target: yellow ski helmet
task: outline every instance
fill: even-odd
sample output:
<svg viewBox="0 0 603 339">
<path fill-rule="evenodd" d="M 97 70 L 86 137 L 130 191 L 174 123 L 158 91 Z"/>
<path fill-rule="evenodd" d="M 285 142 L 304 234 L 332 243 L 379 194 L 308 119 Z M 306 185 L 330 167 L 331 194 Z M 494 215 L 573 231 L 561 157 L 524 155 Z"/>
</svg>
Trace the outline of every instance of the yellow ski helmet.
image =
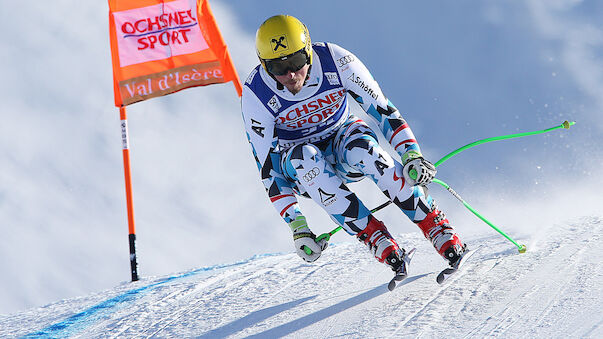
<svg viewBox="0 0 603 339">
<path fill-rule="evenodd" d="M 285 15 L 278 15 L 268 18 L 258 29 L 256 35 L 256 51 L 262 65 L 267 72 L 274 75 L 281 75 L 285 73 L 289 70 L 297 71 L 306 64 L 312 64 L 312 47 L 309 32 L 305 25 L 293 16 Z"/>
</svg>

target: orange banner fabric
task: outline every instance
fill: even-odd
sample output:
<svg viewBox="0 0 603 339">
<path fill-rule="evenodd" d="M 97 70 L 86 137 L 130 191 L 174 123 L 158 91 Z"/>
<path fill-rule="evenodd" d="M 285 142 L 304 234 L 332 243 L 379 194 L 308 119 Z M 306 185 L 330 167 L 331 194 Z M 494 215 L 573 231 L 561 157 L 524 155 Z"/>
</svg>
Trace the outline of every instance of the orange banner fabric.
<svg viewBox="0 0 603 339">
<path fill-rule="evenodd" d="M 120 107 L 151 98 L 166 95 L 190 87 L 207 85 L 232 81 L 239 95 L 242 90 L 240 81 L 207 0 L 109 0 L 109 27 L 114 80 L 115 106 Z"/>
</svg>

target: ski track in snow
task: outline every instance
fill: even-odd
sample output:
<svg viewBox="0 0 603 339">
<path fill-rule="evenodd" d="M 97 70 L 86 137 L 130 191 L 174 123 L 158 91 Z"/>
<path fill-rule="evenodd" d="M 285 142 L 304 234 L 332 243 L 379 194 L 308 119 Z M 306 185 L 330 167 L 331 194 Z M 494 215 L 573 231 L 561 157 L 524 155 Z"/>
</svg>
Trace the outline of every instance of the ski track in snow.
<svg viewBox="0 0 603 339">
<path fill-rule="evenodd" d="M 516 248 L 499 235 L 490 235 L 466 240 L 471 248 L 481 247 L 461 271 L 441 286 L 435 282 L 436 275 L 445 265 L 423 237 L 414 233 L 397 236 L 405 248 L 418 248 L 409 270 L 409 277 L 392 292 L 387 291 L 387 284 L 393 273 L 372 258 L 360 243 L 344 243 L 330 246 L 316 264 L 305 264 L 294 254 L 277 254 L 260 256 L 236 263 L 203 268 L 163 278 L 149 278 L 92 295 L 59 302 L 17 314 L 0 316 L 0 337 L 150 338 L 155 337 L 246 338 L 421 338 L 444 337 L 467 338 L 502 337 L 603 337 L 603 322 L 600 307 L 603 301 L 602 268 L 599 263 L 603 253 L 600 243 L 603 230 L 603 219 L 591 216 L 569 224 L 551 226 L 528 238 L 517 241 L 530 241 L 526 254 L 518 254 Z"/>
</svg>

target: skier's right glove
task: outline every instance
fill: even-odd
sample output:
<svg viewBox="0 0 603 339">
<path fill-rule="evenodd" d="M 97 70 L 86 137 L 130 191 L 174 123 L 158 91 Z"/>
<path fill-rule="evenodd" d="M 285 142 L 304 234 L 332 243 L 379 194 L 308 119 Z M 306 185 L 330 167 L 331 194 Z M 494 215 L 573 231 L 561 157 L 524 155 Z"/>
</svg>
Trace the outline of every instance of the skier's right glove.
<svg viewBox="0 0 603 339">
<path fill-rule="evenodd" d="M 424 186 L 432 182 L 437 172 L 436 167 L 430 162 L 424 159 L 419 152 L 411 150 L 402 156 L 404 165 L 403 170 L 403 175 L 405 179 L 411 186 L 420 185 Z"/>
<path fill-rule="evenodd" d="M 297 253 L 305 262 L 313 262 L 319 258 L 323 250 L 327 248 L 328 243 L 324 238 L 316 242 L 316 236 L 308 227 L 305 217 L 299 216 L 294 220 L 289 225 L 293 233 L 294 245 Z"/>
</svg>

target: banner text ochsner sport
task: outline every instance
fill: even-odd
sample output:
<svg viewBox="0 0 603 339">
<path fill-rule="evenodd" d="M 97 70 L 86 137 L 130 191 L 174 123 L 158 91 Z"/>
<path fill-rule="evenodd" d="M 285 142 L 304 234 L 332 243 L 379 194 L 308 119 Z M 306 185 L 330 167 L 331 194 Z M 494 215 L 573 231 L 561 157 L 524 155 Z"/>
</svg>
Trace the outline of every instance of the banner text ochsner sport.
<svg viewBox="0 0 603 339">
<path fill-rule="evenodd" d="M 177 43 L 180 44 L 189 42 L 187 34 L 191 31 L 190 27 L 197 25 L 197 21 L 190 9 L 160 15 L 141 19 L 134 22 L 126 22 L 121 25 L 121 31 L 125 34 L 123 38 L 138 37 L 138 50 L 143 50 L 149 48 L 154 49 L 156 44 L 158 43 L 164 46 Z"/>
</svg>

